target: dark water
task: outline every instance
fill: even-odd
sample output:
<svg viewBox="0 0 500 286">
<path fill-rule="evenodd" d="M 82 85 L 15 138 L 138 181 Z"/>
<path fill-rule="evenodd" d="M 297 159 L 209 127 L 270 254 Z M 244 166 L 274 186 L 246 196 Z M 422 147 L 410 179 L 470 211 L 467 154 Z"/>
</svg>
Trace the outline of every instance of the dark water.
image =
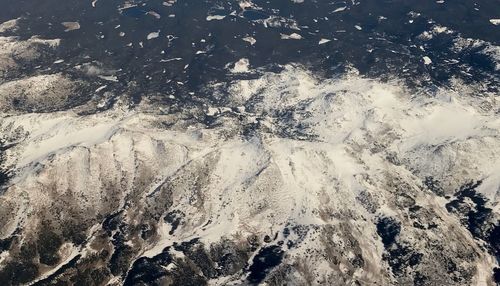
<svg viewBox="0 0 500 286">
<path fill-rule="evenodd" d="M 250 20 L 260 20 L 269 18 L 269 15 L 266 14 L 259 11 L 253 10 L 245 10 L 242 15 L 246 18 Z"/>
<path fill-rule="evenodd" d="M 133 7 L 122 9 L 122 14 L 126 16 L 136 18 L 138 19 L 147 15 L 147 11 L 143 10 L 140 8 L 136 6 Z"/>
<path fill-rule="evenodd" d="M 128 93 L 136 103 L 143 97 L 176 93 L 176 103 L 195 104 L 200 101 L 218 101 L 209 97 L 204 90 L 206 83 L 213 81 L 226 81 L 232 79 L 225 66 L 241 58 L 248 58 L 253 68 L 265 67 L 269 69 L 287 63 L 299 63 L 328 76 L 338 75 L 353 67 L 363 75 L 388 79 L 395 77 L 406 79 L 410 84 L 422 86 L 445 85 L 452 78 L 460 78 L 467 82 L 480 82 L 493 91 L 498 87 L 499 80 L 493 59 L 483 53 L 489 43 L 485 43 L 454 50 L 454 42 L 458 37 L 478 39 L 492 44 L 500 44 L 500 28 L 488 21 L 498 15 L 498 1 L 447 1 L 442 4 L 431 1 L 383 1 L 369 0 L 357 2 L 329 1 L 306 1 L 297 5 L 288 0 L 272 1 L 254 1 L 255 6 L 242 9 L 237 1 L 179 1 L 170 6 L 164 6 L 162 1 L 132 1 L 136 6 L 125 8 L 123 1 L 98 1 L 94 9 L 88 1 L 67 0 L 27 1 L 9 1 L 3 0 L 0 21 L 21 17 L 20 28 L 16 33 L 25 38 L 37 35 L 43 38 L 62 38 L 62 43 L 56 57 L 39 60 L 41 65 L 50 66 L 54 72 L 76 73 L 74 66 L 86 63 L 97 62 L 116 72 L 119 82 L 110 82 L 100 79 L 95 80 L 96 87 L 105 84 L 117 93 Z M 422 39 L 422 33 L 431 31 L 435 26 L 446 27 L 453 32 L 436 34 L 430 39 Z M 60 22 L 77 20 L 81 26 L 79 30 L 66 32 Z M 302 40 L 281 40 L 281 34 L 299 33 Z M 222 20 L 206 21 L 207 15 L 228 15 Z M 160 36 L 153 40 L 146 40 L 147 33 L 160 31 Z M 251 35 L 257 42 L 253 46 L 241 39 Z M 163 104 L 172 104 L 170 98 L 154 97 Z M 53 61 L 60 58 L 66 60 L 64 65 L 52 65 Z M 432 65 L 425 65 L 422 60 L 425 55 L 432 59 Z M 317 44 L 324 38 L 332 41 L 322 45 Z M 120 32 L 126 33 L 122 38 Z M 343 11 L 336 10 L 345 7 Z"/>
</svg>

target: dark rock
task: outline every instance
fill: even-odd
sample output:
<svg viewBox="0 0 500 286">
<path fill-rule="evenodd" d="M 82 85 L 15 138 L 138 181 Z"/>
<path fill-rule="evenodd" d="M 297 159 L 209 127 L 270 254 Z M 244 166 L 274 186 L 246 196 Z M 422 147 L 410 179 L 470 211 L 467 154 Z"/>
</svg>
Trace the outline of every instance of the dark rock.
<svg viewBox="0 0 500 286">
<path fill-rule="evenodd" d="M 280 246 L 271 246 L 261 249 L 259 252 L 254 258 L 253 263 L 249 268 L 249 275 L 247 279 L 251 284 L 257 284 L 264 280 L 266 276 L 271 270 L 273 268 L 280 264 L 283 258 L 284 252 Z"/>
</svg>

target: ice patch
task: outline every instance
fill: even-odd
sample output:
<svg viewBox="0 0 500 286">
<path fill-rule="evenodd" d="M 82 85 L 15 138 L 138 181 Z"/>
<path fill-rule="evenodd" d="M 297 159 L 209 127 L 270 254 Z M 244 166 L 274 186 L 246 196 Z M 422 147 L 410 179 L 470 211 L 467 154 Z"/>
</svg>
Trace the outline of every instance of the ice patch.
<svg viewBox="0 0 500 286">
<path fill-rule="evenodd" d="M 221 20 L 222 20 L 227 16 L 223 15 L 209 15 L 206 17 L 206 21 Z"/>
<path fill-rule="evenodd" d="M 117 76 L 113 75 L 99 75 L 98 77 L 107 81 L 116 82 L 118 82 L 119 81 Z"/>
<path fill-rule="evenodd" d="M 433 62 L 432 61 L 428 56 L 424 56 L 423 59 L 425 65 L 429 65 Z"/>
<path fill-rule="evenodd" d="M 79 30 L 81 28 L 79 23 L 77 22 L 63 22 L 61 23 L 66 29 L 63 31 L 67 32 L 75 30 Z"/>
<path fill-rule="evenodd" d="M 281 39 L 288 40 L 298 40 L 302 39 L 302 36 L 301 35 L 296 33 L 293 33 L 289 35 L 285 34 L 281 34 Z"/>
<path fill-rule="evenodd" d="M 334 13 L 341 12 L 346 10 L 348 8 L 345 6 L 341 7 L 338 8 L 331 12 Z"/>
<path fill-rule="evenodd" d="M 319 44 L 320 45 L 325 44 L 331 41 L 331 40 L 323 38 L 319 41 L 318 45 Z"/>
<path fill-rule="evenodd" d="M 251 44 L 249 45 L 253 45 L 257 42 L 255 38 L 249 36 L 247 37 L 242 38 L 242 40 L 247 42 Z"/>
<path fill-rule="evenodd" d="M 147 14 L 152 16 L 156 18 L 156 19 L 160 19 L 161 17 L 162 16 L 158 13 L 154 11 L 149 11 Z"/>
<path fill-rule="evenodd" d="M 500 25 L 500 19 L 491 19 L 489 20 L 491 24 L 496 25 Z"/>
<path fill-rule="evenodd" d="M 160 30 L 156 31 L 158 32 L 152 32 L 147 35 L 147 40 L 151 40 L 159 37 L 160 33 Z"/>
</svg>

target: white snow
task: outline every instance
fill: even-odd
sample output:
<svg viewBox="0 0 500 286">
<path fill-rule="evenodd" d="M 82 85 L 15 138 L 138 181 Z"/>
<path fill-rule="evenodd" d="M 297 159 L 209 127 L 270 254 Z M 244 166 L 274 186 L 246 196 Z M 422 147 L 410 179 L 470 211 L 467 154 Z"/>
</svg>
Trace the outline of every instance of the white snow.
<svg viewBox="0 0 500 286">
<path fill-rule="evenodd" d="M 433 62 L 432 61 L 428 56 L 424 56 L 423 59 L 425 65 L 429 65 Z"/>
<path fill-rule="evenodd" d="M 289 35 L 285 34 L 281 34 L 281 39 L 288 40 L 298 40 L 302 39 L 302 36 L 301 35 L 296 33 L 293 33 Z"/>
<path fill-rule="evenodd" d="M 0 24 L 0 33 L 3 33 L 14 30 L 17 28 L 18 23 L 20 19 L 18 18 L 10 20 L 9 20 Z"/>
<path fill-rule="evenodd" d="M 341 7 L 340 7 L 334 10 L 332 13 L 335 13 L 344 11 L 348 8 L 345 6 Z"/>
<path fill-rule="evenodd" d="M 325 44 L 331 41 L 331 40 L 323 38 L 319 41 L 318 45 L 319 44 L 320 45 Z"/>
<path fill-rule="evenodd" d="M 382 82 L 361 77 L 354 72 L 340 78 L 328 79 L 318 77 L 300 66 L 286 65 L 280 73 L 264 72 L 259 78 L 231 80 L 224 106 L 205 106 L 199 112 L 218 117 L 218 124 L 210 128 L 185 120 L 185 113 L 162 115 L 154 113 L 157 107 L 143 103 L 134 111 L 124 111 L 120 108 L 92 115 L 78 115 L 69 111 L 46 114 L 26 114 L 0 118 L 0 130 L 4 135 L 25 134 L 15 146 L 6 151 L 6 163 L 18 169 L 11 191 L 24 192 L 37 208 L 51 201 L 38 187 L 51 179 L 48 170 L 60 175 L 52 180 L 63 190 L 69 189 L 83 199 L 77 202 L 99 210 L 104 183 L 99 181 L 116 179 L 120 187 L 116 200 L 123 206 L 126 195 L 137 189 L 136 183 L 144 172 L 149 174 L 140 187 L 146 191 L 137 202 L 141 204 L 147 195 L 152 195 L 164 183 L 172 188 L 172 208 L 183 211 L 186 219 L 173 234 L 169 234 L 170 226 L 161 221 L 157 228 L 157 241 L 141 248 L 142 255 L 150 257 L 159 253 L 167 246 L 196 237 L 208 245 L 225 237 L 256 235 L 275 233 L 291 222 L 316 226 L 346 224 L 349 233 L 359 238 L 361 251 L 373 261 L 373 273 L 353 273 L 357 277 L 369 278 L 383 270 L 382 257 L 383 249 L 372 220 L 384 215 L 405 217 L 406 211 L 394 207 L 393 187 L 388 182 L 395 180 L 405 185 L 421 206 L 437 204 L 422 185 L 423 178 L 432 174 L 450 192 L 472 179 L 484 179 L 484 184 L 480 191 L 490 198 L 498 198 L 500 183 L 498 155 L 500 151 L 500 120 L 495 112 L 481 110 L 475 99 L 464 94 L 465 87 L 458 84 L 451 89 L 440 89 L 430 96 L 422 95 L 417 96 L 398 81 Z M 290 251 L 290 255 L 298 255 L 310 247 L 321 250 L 320 240 L 313 231 L 305 237 L 303 244 Z M 370 194 L 379 204 L 373 214 L 365 210 L 356 199 L 361 192 Z M 329 270 L 328 262 L 319 255 L 312 258 L 315 274 Z M 236 62 L 230 72 L 243 73 L 250 71 L 248 59 L 244 58 Z M 437 205 L 435 216 L 438 223 L 449 223 L 447 212 Z M 253 131 L 254 135 L 241 135 L 245 125 L 255 123 L 258 119 L 259 124 Z M 479 276 L 494 263 L 484 258 L 477 270 Z M 417 235 L 414 228 L 407 228 L 404 233 L 411 239 Z M 391 154 L 401 163 L 396 164 L 387 158 Z M 483 97 L 491 103 L 495 105 L 495 98 Z M 340 232 L 332 240 L 341 241 Z M 172 127 L 164 128 L 163 123 L 172 123 Z"/>
<path fill-rule="evenodd" d="M 118 77 L 114 75 L 99 75 L 98 77 L 107 81 L 116 82 L 118 82 Z"/>
<path fill-rule="evenodd" d="M 242 40 L 247 42 L 251 44 L 249 45 L 253 45 L 257 42 L 256 39 L 250 36 L 242 38 Z"/>
<path fill-rule="evenodd" d="M 152 32 L 147 35 L 147 40 L 151 40 L 159 37 L 160 31 L 159 29 L 157 32 Z"/>
<path fill-rule="evenodd" d="M 108 140 L 118 128 L 118 123 L 106 118 L 100 118 L 99 121 L 93 123 L 87 122 L 79 122 L 78 118 L 68 116 L 60 118 L 47 116 L 45 120 L 37 120 L 40 116 L 33 115 L 29 116 L 10 117 L 4 120 L 6 124 L 11 123 L 20 126 L 25 126 L 29 124 L 33 130 L 27 142 L 23 144 L 23 151 L 17 155 L 16 159 L 19 166 L 30 164 L 44 159 L 55 152 L 78 145 L 83 146 L 92 146 L 98 143 Z"/>
<path fill-rule="evenodd" d="M 222 20 L 227 16 L 223 15 L 208 15 L 206 18 L 207 21 L 220 20 Z"/>
<path fill-rule="evenodd" d="M 80 24 L 77 22 L 63 22 L 61 23 L 66 29 L 63 31 L 67 32 L 71 31 L 78 30 L 81 28 Z"/>
<path fill-rule="evenodd" d="M 249 71 L 249 60 L 245 58 L 242 58 L 235 63 L 233 68 L 231 70 L 232 73 L 244 73 Z"/>
<path fill-rule="evenodd" d="M 500 19 L 491 19 L 489 20 L 491 24 L 496 25 L 500 25 Z"/>
</svg>

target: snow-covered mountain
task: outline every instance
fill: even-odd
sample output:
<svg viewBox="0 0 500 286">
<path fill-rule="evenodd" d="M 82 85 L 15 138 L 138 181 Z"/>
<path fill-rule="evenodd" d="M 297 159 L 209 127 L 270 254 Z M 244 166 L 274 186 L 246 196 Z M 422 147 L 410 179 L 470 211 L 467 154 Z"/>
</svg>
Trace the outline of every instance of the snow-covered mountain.
<svg viewBox="0 0 500 286">
<path fill-rule="evenodd" d="M 259 66 L 250 57 L 227 62 L 224 80 L 208 80 L 195 92 L 150 93 L 137 101 L 132 91 L 138 90 L 131 79 L 125 90 L 116 87 L 120 70 L 92 61 L 57 70 L 67 60 L 59 59 L 62 39 L 37 36 L 24 38 L 15 34 L 23 27 L 19 19 L 0 24 L 0 146 L 0 285 L 449 285 L 494 285 L 499 282 L 500 232 L 500 123 L 497 76 L 491 73 L 489 82 L 469 82 L 455 77 L 445 85 L 410 85 L 406 76 L 383 78 L 365 75 L 353 65 L 347 65 L 344 72 L 333 75 L 296 61 Z M 498 66 L 498 45 L 456 37 L 452 48 L 462 50 L 464 45 L 482 47 L 476 51 Z M 240 2 L 241 9 L 250 9 L 252 2 Z M 211 15 L 210 22 L 225 19 Z M 25 67 L 39 65 L 34 72 Z M 163 5 L 177 5 L 174 0 Z M 102 2 L 92 1 L 94 8 Z"/>
</svg>

